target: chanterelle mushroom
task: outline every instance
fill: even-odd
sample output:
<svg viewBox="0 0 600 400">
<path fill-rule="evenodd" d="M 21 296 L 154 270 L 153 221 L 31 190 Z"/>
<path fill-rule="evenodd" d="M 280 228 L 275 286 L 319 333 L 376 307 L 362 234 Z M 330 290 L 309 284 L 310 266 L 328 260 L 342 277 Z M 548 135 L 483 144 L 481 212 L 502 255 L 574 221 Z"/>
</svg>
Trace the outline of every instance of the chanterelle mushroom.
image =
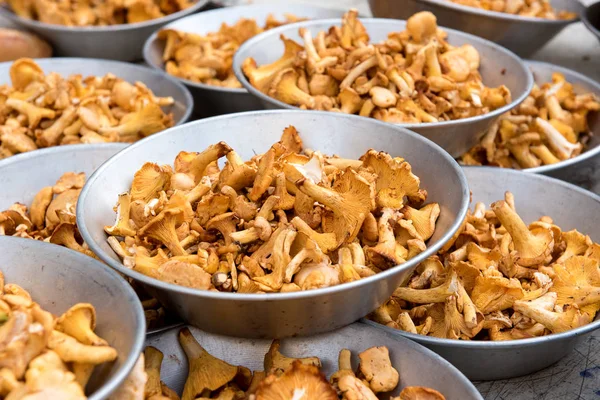
<svg viewBox="0 0 600 400">
<path fill-rule="evenodd" d="M 391 391 L 397 386 L 399 379 L 399 374 L 397 370 L 393 368 L 389 355 L 389 350 L 385 347 L 373 347 L 359 354 L 360 362 L 359 370 L 361 374 L 369 384 L 370 388 L 374 393 L 387 392 Z"/>
<path fill-rule="evenodd" d="M 246 161 L 224 142 L 217 143 L 200 152 L 179 152 L 172 166 L 146 163 L 135 173 L 130 191 L 119 195 L 115 225 L 105 228 L 110 246 L 128 267 L 156 279 L 199 289 L 252 293 L 265 293 L 318 289 L 365 278 L 402 263 L 425 250 L 427 241 L 434 232 L 440 208 L 436 203 L 425 204 L 427 192 L 421 188 L 418 177 L 411 172 L 410 164 L 402 158 L 371 150 L 358 160 L 325 155 L 303 147 L 302 140 L 293 126 L 284 129 L 280 141 L 274 144 L 263 154 L 258 154 Z M 6 229 L 13 232 L 17 223 L 6 216 Z M 40 195 L 40 207 L 44 207 L 45 199 Z"/>
</svg>

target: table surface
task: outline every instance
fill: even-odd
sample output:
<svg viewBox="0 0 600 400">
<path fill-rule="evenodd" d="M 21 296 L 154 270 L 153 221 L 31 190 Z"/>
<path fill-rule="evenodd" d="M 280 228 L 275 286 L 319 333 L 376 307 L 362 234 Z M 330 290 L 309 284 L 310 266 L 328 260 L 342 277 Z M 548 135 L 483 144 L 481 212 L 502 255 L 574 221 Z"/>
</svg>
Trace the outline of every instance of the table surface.
<svg viewBox="0 0 600 400">
<path fill-rule="evenodd" d="M 600 400 L 600 330 L 585 338 L 569 356 L 549 368 L 527 376 L 506 380 L 475 383 L 485 399 L 494 400 Z M 592 34 L 586 30 L 582 23 L 576 23 L 567 28 L 534 55 L 532 59 L 554 63 L 576 70 L 600 82 L 600 44 Z M 316 4 L 324 7 L 347 9 L 352 7 L 357 8 L 362 15 L 371 16 L 367 0 L 293 0 L 294 3 Z M 253 3 L 276 3 L 282 0 L 220 0 L 227 5 L 235 5 Z M 7 27 L 11 24 L 0 16 L 0 27 Z M 589 3 L 595 0 L 586 0 L 582 3 Z"/>
</svg>

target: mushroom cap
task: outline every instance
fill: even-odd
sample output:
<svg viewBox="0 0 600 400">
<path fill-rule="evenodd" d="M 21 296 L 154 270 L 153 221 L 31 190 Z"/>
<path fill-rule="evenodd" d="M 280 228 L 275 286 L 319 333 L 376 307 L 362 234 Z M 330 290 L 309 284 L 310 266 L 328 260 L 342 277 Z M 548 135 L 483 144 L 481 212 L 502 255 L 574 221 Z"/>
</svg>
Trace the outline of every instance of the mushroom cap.
<svg viewBox="0 0 600 400">
<path fill-rule="evenodd" d="M 319 367 L 311 365 L 305 365 L 299 361 L 294 361 L 289 369 L 279 376 L 273 374 L 266 377 L 258 386 L 255 393 L 256 400 L 287 400 L 291 399 L 304 400 L 314 399 L 325 400 L 337 400 L 338 397 L 336 392 L 320 372 Z"/>
</svg>

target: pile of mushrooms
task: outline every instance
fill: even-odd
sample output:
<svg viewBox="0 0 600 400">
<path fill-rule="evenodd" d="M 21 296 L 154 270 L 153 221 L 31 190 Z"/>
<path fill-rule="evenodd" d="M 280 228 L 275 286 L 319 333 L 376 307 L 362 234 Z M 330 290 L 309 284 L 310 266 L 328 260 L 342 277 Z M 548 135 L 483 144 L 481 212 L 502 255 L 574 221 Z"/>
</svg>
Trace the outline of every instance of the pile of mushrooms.
<svg viewBox="0 0 600 400">
<path fill-rule="evenodd" d="M 516 213 L 513 195 L 507 192 L 504 200 L 493 203 L 488 211 L 482 203 L 476 204 L 473 212 L 469 213 L 461 229 L 437 256 L 431 257 L 419 265 L 406 287 L 398 287 L 391 298 L 369 317 L 382 324 L 409 332 L 449 339 L 500 341 L 529 338 L 567 331 L 591 323 L 600 307 L 600 245 L 576 230 L 564 232 L 546 215 L 527 226 Z"/>
<path fill-rule="evenodd" d="M 21 203 L 15 203 L 6 210 L 0 212 L 0 235 L 13 236 L 45 241 L 64 246 L 92 257 L 96 257 L 82 240 L 77 229 L 75 212 L 78 198 L 86 178 L 85 173 L 67 172 L 60 177 L 54 185 L 42 188 L 35 196 L 30 207 Z"/>
<path fill-rule="evenodd" d="M 278 21 L 273 15 L 268 14 L 264 27 L 260 27 L 254 19 L 242 18 L 231 26 L 223 23 L 218 31 L 202 35 L 180 31 L 175 29 L 161 29 L 157 37 L 165 42 L 162 59 L 165 64 L 165 69 L 168 74 L 195 82 L 217 86 L 233 88 L 241 88 L 242 86 L 233 73 L 232 66 L 233 55 L 242 43 L 261 32 L 286 24 L 305 20 L 290 14 L 285 14 L 285 21 Z"/>
<path fill-rule="evenodd" d="M 576 94 L 572 84 L 567 81 L 561 73 L 553 73 L 551 82 L 547 82 L 540 87 L 536 86 L 524 102 L 510 112 L 502 116 L 488 131 L 482 139 L 480 144 L 474 147 L 461 157 L 460 162 L 466 165 L 481 165 L 520 169 L 530 168 L 552 164 L 575 157 L 581 153 L 592 134 L 588 125 L 588 117 L 590 113 L 600 111 L 600 103 L 597 96 L 592 93 Z"/>
<path fill-rule="evenodd" d="M 378 400 L 378 394 L 388 393 L 396 388 L 399 382 L 399 373 L 392 365 L 387 347 L 372 347 L 358 354 L 360 364 L 355 372 L 351 364 L 352 353 L 346 349 L 340 350 L 338 370 L 327 380 L 321 372 L 321 362 L 318 357 L 296 358 L 287 357 L 279 351 L 280 343 L 275 339 L 264 358 L 264 371 L 253 371 L 243 366 L 234 366 L 209 354 L 196 340 L 188 328 L 183 328 L 179 334 L 179 341 L 188 358 L 189 368 L 188 375 L 181 400 L 210 399 L 287 400 L 291 399 L 346 400 Z M 147 347 L 144 352 L 147 378 L 145 397 L 136 397 L 131 400 L 180 399 L 177 394 L 160 380 L 163 353 L 153 347 Z M 390 400 L 417 400 L 421 399 L 444 400 L 445 396 L 431 388 L 414 386 L 404 387 L 398 398 L 393 396 Z"/>
<path fill-rule="evenodd" d="M 174 125 L 173 116 L 164 112 L 160 107 L 172 105 L 175 101 L 170 97 L 162 98 L 156 97 L 152 91 L 141 82 L 129 83 L 111 74 L 101 77 L 73 75 L 66 78 L 56 73 L 47 74 L 31 59 L 23 58 L 14 62 L 10 69 L 11 86 L 5 85 L 0 86 L 0 159 L 45 147 L 70 144 L 116 142 L 133 142 Z"/>
<path fill-rule="evenodd" d="M 130 191 L 119 195 L 115 224 L 105 227 L 109 243 L 128 268 L 166 282 L 199 289 L 253 293 L 287 292 L 320 288 L 357 280 L 401 264 L 425 250 L 427 240 L 433 235 L 440 210 L 438 203 L 424 204 L 427 196 L 406 160 L 370 149 L 358 160 L 323 155 L 316 151 L 306 149 L 294 127 L 284 129 L 283 137 L 267 151 L 246 162 L 224 142 L 211 145 L 201 153 L 181 151 L 172 166 L 146 163 L 135 173 Z M 221 157 L 228 159 L 222 169 L 217 165 Z"/>
<path fill-rule="evenodd" d="M 258 66 L 254 59 L 246 58 L 241 68 L 251 84 L 260 91 L 284 103 L 306 109 L 334 111 L 374 118 L 393 123 L 429 123 L 466 118 L 483 114 L 508 104 L 511 100 L 510 91 L 504 86 L 490 88 L 485 86 L 479 73 L 480 55 L 474 47 L 466 44 L 456 48 L 445 41 L 446 33 L 437 27 L 436 17 L 431 12 L 420 12 L 408 19 L 406 31 L 389 33 L 387 40 L 379 43 L 369 43 L 369 36 L 354 9 L 344 15 L 341 27 L 333 26 L 326 32 L 321 30 L 314 39 L 309 29 L 300 28 L 299 33 L 303 40 L 303 46 L 282 35 L 285 48 L 283 56 L 274 63 Z"/>
<path fill-rule="evenodd" d="M 186 9 L 194 4 L 196 0 L 175 0 L 169 1 L 147 0 L 130 0 L 126 1 L 112 0 L 66 0 L 62 1 L 48 0 L 2 0 L 8 3 L 14 13 L 23 18 L 37 20 L 43 23 L 70 26 L 102 26 L 135 23 L 156 19 Z"/>
<path fill-rule="evenodd" d="M 35 196 L 30 206 L 17 202 L 4 211 L 0 212 L 0 236 L 5 235 L 39 240 L 63 246 L 95 258 L 97 258 L 82 239 L 77 228 L 75 211 L 79 195 L 86 179 L 85 173 L 67 172 L 61 176 L 54 185 L 42 188 Z M 141 288 L 133 285 L 142 302 L 148 327 L 153 328 L 164 323 L 166 316 L 164 308 Z"/>
<path fill-rule="evenodd" d="M 500 12 L 527 17 L 541 18 L 553 20 L 562 19 L 572 19 L 577 17 L 576 13 L 568 11 L 554 9 L 549 0 L 447 0 L 462 5 L 479 8 L 491 11 Z"/>
<path fill-rule="evenodd" d="M 96 314 L 93 305 L 79 302 L 57 318 L 34 302 L 28 292 L 16 284 L 6 284 L 0 271 L 0 398 L 14 400 L 27 399 L 70 399 L 75 400 L 86 399 L 85 388 L 96 365 L 112 362 L 117 358 L 117 351 L 103 339 L 95 334 Z"/>
</svg>

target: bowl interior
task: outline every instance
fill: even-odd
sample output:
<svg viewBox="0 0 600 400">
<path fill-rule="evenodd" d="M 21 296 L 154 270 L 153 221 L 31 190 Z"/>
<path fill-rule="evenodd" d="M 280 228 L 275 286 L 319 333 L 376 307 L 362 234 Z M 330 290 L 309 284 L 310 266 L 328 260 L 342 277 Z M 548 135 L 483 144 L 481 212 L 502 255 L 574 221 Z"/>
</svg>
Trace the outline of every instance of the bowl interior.
<svg viewBox="0 0 600 400">
<path fill-rule="evenodd" d="M 64 77 L 80 73 L 84 78 L 88 76 L 103 76 L 110 73 L 131 83 L 138 81 L 143 83 L 152 90 L 155 95 L 161 97 L 172 97 L 175 101 L 173 105 L 168 107 L 163 107 L 164 111 L 172 113 L 176 124 L 184 123 L 190 116 L 193 106 L 193 101 L 188 91 L 184 86 L 172 79 L 167 78 L 163 75 L 149 68 L 129 63 L 97 59 L 75 58 L 49 58 L 34 60 L 43 70 L 47 74 L 55 71 Z M 11 83 L 9 72 L 12 62 L 0 63 L 0 85 Z"/>
<path fill-rule="evenodd" d="M 339 351 L 343 348 L 349 349 L 353 355 L 353 366 L 358 367 L 358 353 L 374 346 L 387 346 L 390 351 L 390 358 L 394 367 L 399 371 L 400 377 L 399 387 L 390 394 L 383 394 L 383 400 L 399 393 L 404 386 L 422 386 L 431 387 L 441 392 L 448 399 L 474 400 L 482 398 L 473 385 L 457 370 L 436 354 L 415 343 L 401 337 L 395 337 L 387 333 L 360 323 L 356 323 L 332 332 L 308 337 L 282 339 L 280 351 L 291 357 L 301 357 L 318 356 L 322 361 L 324 373 L 329 376 L 336 371 Z M 244 340 L 212 334 L 190 327 L 191 331 L 199 342 L 209 353 L 234 365 L 242 365 L 254 370 L 263 370 L 263 358 L 270 345 L 271 340 Z M 159 348 L 165 355 L 165 360 L 177 360 L 181 362 L 163 362 L 162 378 L 169 386 L 181 393 L 187 374 L 187 360 L 177 340 L 178 328 L 162 334 L 149 337 L 147 344 Z"/>
<path fill-rule="evenodd" d="M 4 210 L 16 202 L 30 206 L 35 196 L 42 188 L 53 185 L 65 172 L 85 172 L 87 179 L 104 162 L 119 151 L 125 148 L 128 144 L 116 143 L 106 144 L 82 145 L 61 146 L 22 154 L 0 161 L 0 185 L 3 189 L 0 193 L 0 210 Z"/>
<path fill-rule="evenodd" d="M 600 211 L 600 197 L 573 185 L 554 179 L 539 175 L 527 174 L 517 171 L 480 167 L 465 167 L 464 170 L 467 177 L 472 194 L 472 202 L 483 202 L 488 208 L 491 203 L 504 198 L 505 191 L 511 191 L 515 197 L 516 210 L 527 225 L 545 215 L 550 216 L 563 232 L 574 229 L 589 236 L 596 242 L 600 241 L 600 226 L 592 216 L 598 215 Z"/>
<path fill-rule="evenodd" d="M 80 197 L 77 212 L 78 225 L 85 240 L 102 259 L 125 273 L 138 278 L 139 274 L 123 268 L 118 257 L 106 242 L 106 236 L 102 226 L 113 224 L 115 217 L 113 208 L 116 203 L 118 194 L 129 190 L 134 173 L 147 161 L 171 165 L 176 155 L 181 151 L 203 151 L 207 146 L 224 140 L 246 160 L 256 154 L 264 152 L 274 143 L 278 141 L 284 128 L 290 125 L 297 127 L 306 148 L 318 150 L 326 154 L 337 154 L 342 157 L 357 158 L 371 148 L 387 151 L 392 155 L 405 157 L 421 180 L 421 187 L 428 191 L 428 202 L 440 202 L 441 213 L 435 234 L 428 243 L 430 249 L 441 246 L 451 230 L 460 222 L 468 200 L 468 192 L 464 186 L 461 169 L 449 155 L 429 141 L 407 130 L 359 117 L 330 113 L 303 111 L 269 111 L 265 112 L 242 113 L 196 121 L 152 136 L 131 146 L 108 161 L 89 180 Z M 418 257 L 403 265 L 407 269 L 417 262 Z"/>
<path fill-rule="evenodd" d="M 448 32 L 448 42 L 454 46 L 460 46 L 464 44 L 471 44 L 478 50 L 481 59 L 480 70 L 484 84 L 490 87 L 505 85 L 510 89 L 513 100 L 524 94 L 528 89 L 529 76 L 519 59 L 513 54 L 491 42 L 463 33 L 445 28 L 441 28 Z M 258 65 L 270 64 L 283 55 L 284 46 L 280 38 L 281 34 L 300 43 L 303 43 L 297 29 L 302 26 L 309 30 L 314 38 L 319 31 L 326 31 L 332 26 L 341 26 L 341 19 L 303 22 L 278 28 L 264 33 L 248 41 L 239 49 L 234 58 L 234 69 L 239 80 L 248 88 L 250 85 L 241 72 L 241 65 L 246 58 L 251 57 L 255 59 Z M 389 33 L 406 30 L 406 22 L 401 20 L 373 19 L 360 19 L 369 34 L 372 44 L 385 40 Z M 284 104 L 274 99 L 268 100 L 283 107 Z"/>
<path fill-rule="evenodd" d="M 600 84 L 593 80 L 575 71 L 562 67 L 547 63 L 534 61 L 527 61 L 527 65 L 533 75 L 536 84 L 541 85 L 552 80 L 552 73 L 557 72 L 562 73 L 565 77 L 567 81 L 573 84 L 573 89 L 576 94 L 593 93 L 600 98 Z M 600 142 L 600 112 L 591 112 L 588 117 L 588 123 L 592 135 L 587 145 L 586 151 L 582 154 L 584 156 L 593 150 L 594 155 L 599 149 Z M 547 166 L 530 169 L 530 171 L 535 172 L 557 168 L 560 163 L 553 166 Z"/>
<path fill-rule="evenodd" d="M 286 14 L 292 14 L 298 17 L 313 19 L 342 17 L 343 11 L 306 5 L 294 4 L 258 4 L 243 6 L 222 8 L 193 15 L 177 20 L 163 27 L 162 29 L 174 29 L 186 32 L 202 35 L 218 31 L 223 23 L 232 25 L 242 18 L 250 18 L 255 20 L 259 26 L 264 26 L 267 18 L 270 14 L 279 20 L 283 20 Z M 157 39 L 157 33 L 154 33 L 148 40 L 144 48 L 144 57 L 146 62 L 153 67 L 163 70 L 164 64 L 162 56 L 166 42 Z M 194 85 L 196 82 L 180 79 L 188 84 Z"/>
<path fill-rule="evenodd" d="M 2 264 L 0 268 L 4 274 L 6 283 L 14 283 L 20 285 L 30 293 L 34 301 L 38 302 L 44 309 L 56 315 L 60 315 L 78 302 L 92 303 L 96 309 L 97 323 L 96 332 L 118 351 L 119 357 L 115 362 L 96 369 L 88 387 L 92 400 L 105 399 L 124 379 L 134 364 L 143 346 L 145 326 L 143 310 L 139 301 L 126 281 L 108 267 L 98 261 L 84 255 L 59 246 L 33 240 L 1 236 L 0 241 L 0 251 L 2 255 Z"/>
</svg>

